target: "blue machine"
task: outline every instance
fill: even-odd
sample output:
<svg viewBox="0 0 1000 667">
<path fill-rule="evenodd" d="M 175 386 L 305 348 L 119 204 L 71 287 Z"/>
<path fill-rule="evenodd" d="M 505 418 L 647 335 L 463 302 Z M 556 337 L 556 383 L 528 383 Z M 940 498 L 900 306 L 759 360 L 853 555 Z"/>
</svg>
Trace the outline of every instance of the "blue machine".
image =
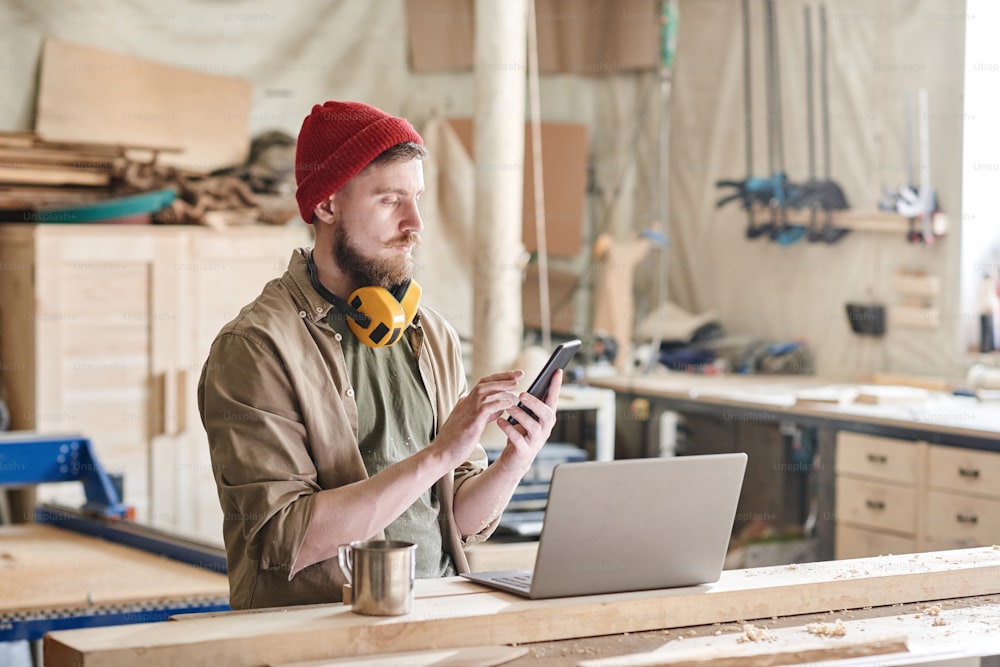
<svg viewBox="0 0 1000 667">
<path fill-rule="evenodd" d="M 29 432 L 0 433 L 0 487 L 11 485 L 19 486 L 58 482 L 79 482 L 83 485 L 87 502 L 79 510 L 53 505 L 41 505 L 35 509 L 35 521 L 113 542 L 221 573 L 226 573 L 225 555 L 221 549 L 178 537 L 128 520 L 131 511 L 123 502 L 114 481 L 99 462 L 89 439 L 76 435 L 59 436 L 34 434 Z M 40 639 L 48 631 L 167 620 L 175 614 L 229 610 L 228 598 L 208 598 L 180 601 L 152 601 L 140 604 L 93 605 L 83 608 L 34 610 L 0 615 L 0 642 Z"/>
<path fill-rule="evenodd" d="M 97 516 L 123 518 L 127 516 L 127 508 L 120 502 L 120 495 L 111 478 L 97 460 L 92 444 L 88 439 L 78 436 L 43 436 L 24 432 L 0 433 L 0 485 L 24 485 L 45 483 L 78 481 L 83 483 L 86 499 L 83 511 Z"/>
</svg>

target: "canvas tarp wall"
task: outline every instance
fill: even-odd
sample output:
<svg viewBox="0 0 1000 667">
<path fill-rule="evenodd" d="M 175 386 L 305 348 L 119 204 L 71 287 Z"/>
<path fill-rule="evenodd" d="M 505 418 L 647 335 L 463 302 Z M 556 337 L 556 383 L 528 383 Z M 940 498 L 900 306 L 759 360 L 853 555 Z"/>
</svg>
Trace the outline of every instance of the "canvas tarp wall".
<svg viewBox="0 0 1000 667">
<path fill-rule="evenodd" d="M 829 36 L 832 176 L 843 188 L 854 210 L 875 211 L 882 186 L 897 188 L 905 182 L 904 91 L 928 90 L 932 182 L 953 225 L 949 235 L 930 247 L 906 243 L 903 233 L 855 232 L 835 245 L 801 242 L 785 247 L 762 239 L 746 240 L 746 217 L 736 204 L 716 210 L 716 178 L 744 178 L 742 21 L 739 0 L 684 0 L 672 94 L 670 167 L 671 239 L 670 287 L 675 299 L 691 311 L 715 310 L 727 330 L 780 340 L 803 339 L 812 347 L 820 374 L 843 378 L 876 371 L 949 375 L 965 371 L 954 333 L 964 317 L 957 307 L 958 226 L 960 221 L 964 3 L 947 0 L 896 0 L 871 4 L 862 0 L 826 1 Z M 793 181 L 805 180 L 808 170 L 803 6 L 811 5 L 815 22 L 818 2 L 780 0 L 777 5 L 786 170 Z M 896 304 L 901 298 L 892 288 L 892 276 L 898 269 L 924 270 L 941 278 L 941 324 L 935 329 L 907 329 L 890 325 L 884 338 L 861 337 L 851 332 L 843 305 L 850 300 Z M 763 2 L 752 2 L 754 169 L 757 177 L 768 174 L 765 101 Z"/>
<path fill-rule="evenodd" d="M 899 237 L 859 232 L 835 246 L 803 243 L 788 247 L 743 238 L 744 217 L 737 207 L 715 210 L 715 179 L 743 175 L 740 16 L 738 0 L 681 0 L 681 28 L 670 104 L 669 281 L 674 301 L 691 311 L 715 310 L 728 331 L 784 340 L 803 337 L 817 354 L 819 372 L 833 377 L 880 370 L 952 374 L 956 368 L 955 323 L 963 315 L 951 308 L 947 295 L 957 290 L 958 245 L 952 236 L 931 248 L 909 245 Z M 313 104 L 329 98 L 363 100 L 409 118 L 422 130 L 434 115 L 471 116 L 474 108 L 472 73 L 413 74 L 408 68 L 405 3 L 401 0 L 284 3 L 257 1 L 208 3 L 185 0 L 167 5 L 150 1 L 15 0 L 0 5 L 0 42 L 5 50 L 0 76 L 0 129 L 31 129 L 35 79 L 43 38 L 53 36 L 187 68 L 245 78 L 253 83 L 252 132 L 274 127 L 294 133 Z M 857 209 L 874 209 L 881 185 L 898 186 L 903 178 L 902 91 L 924 87 L 930 91 L 933 180 L 957 234 L 960 187 L 964 3 L 947 0 L 892 0 L 874 5 L 864 0 L 829 0 L 834 176 Z M 582 256 L 567 265 L 590 281 L 588 245 L 601 230 L 626 241 L 651 224 L 659 111 L 657 73 L 646 71 L 587 76 L 567 74 L 542 77 L 542 119 L 587 124 L 590 177 Z M 888 284 L 896 268 L 922 268 L 942 278 L 942 325 L 936 330 L 890 330 L 883 339 L 861 339 L 850 333 L 842 304 L 853 299 L 895 300 Z M 787 167 L 793 178 L 801 178 L 805 163 L 801 0 L 779 1 Z M 460 264 L 449 264 L 419 276 L 427 292 L 435 294 L 460 281 L 472 282 Z M 644 294 L 653 290 L 656 254 L 639 267 L 635 289 Z M 764 123 L 757 123 L 758 166 L 764 170 Z M 763 91 L 761 59 L 757 56 L 755 91 Z M 462 305 L 450 309 L 461 329 Z M 763 30 L 758 14 L 754 26 L 758 40 Z M 757 115 L 763 113 L 762 97 L 756 97 Z"/>
</svg>

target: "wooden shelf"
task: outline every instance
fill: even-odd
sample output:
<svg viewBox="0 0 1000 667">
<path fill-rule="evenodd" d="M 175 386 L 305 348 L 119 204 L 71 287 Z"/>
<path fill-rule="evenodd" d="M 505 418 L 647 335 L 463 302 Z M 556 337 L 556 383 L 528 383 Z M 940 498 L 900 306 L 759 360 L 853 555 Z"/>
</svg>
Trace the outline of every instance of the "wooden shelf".
<svg viewBox="0 0 1000 667">
<path fill-rule="evenodd" d="M 895 213 L 879 211 L 846 210 L 832 212 L 832 222 L 834 227 L 856 231 L 897 234 L 903 239 L 910 228 L 910 219 Z M 787 209 L 786 214 L 787 222 L 792 225 L 809 226 L 811 221 L 811 211 Z M 754 213 L 757 224 L 771 220 L 771 209 L 767 207 L 756 207 Z M 937 221 L 938 228 L 936 232 L 938 236 L 947 231 L 947 221 L 943 218 Z M 826 213 L 818 211 L 816 217 L 816 225 L 821 226 L 826 222 Z M 920 222 L 914 221 L 914 227 L 919 230 Z"/>
</svg>

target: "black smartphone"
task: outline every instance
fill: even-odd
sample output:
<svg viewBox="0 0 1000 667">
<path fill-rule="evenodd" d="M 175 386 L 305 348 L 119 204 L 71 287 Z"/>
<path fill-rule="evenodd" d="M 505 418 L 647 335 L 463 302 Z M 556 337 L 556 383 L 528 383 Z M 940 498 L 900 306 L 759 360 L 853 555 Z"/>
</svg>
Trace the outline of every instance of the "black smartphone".
<svg viewBox="0 0 1000 667">
<path fill-rule="evenodd" d="M 557 346 L 539 373 L 528 388 L 527 393 L 544 400 L 555 371 L 566 367 L 581 346 L 581 340 L 574 339 Z M 538 418 L 519 401 L 518 406 L 534 418 Z M 518 423 L 514 417 L 508 416 L 508 422 L 515 425 Z"/>
</svg>

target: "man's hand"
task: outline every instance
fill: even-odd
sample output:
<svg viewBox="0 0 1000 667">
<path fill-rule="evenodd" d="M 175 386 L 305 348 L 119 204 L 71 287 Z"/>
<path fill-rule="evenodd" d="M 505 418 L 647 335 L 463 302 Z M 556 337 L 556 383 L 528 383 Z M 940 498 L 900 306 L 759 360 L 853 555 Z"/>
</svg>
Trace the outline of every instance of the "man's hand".
<svg viewBox="0 0 1000 667">
<path fill-rule="evenodd" d="M 451 413 L 440 429 L 431 446 L 439 449 L 457 467 L 468 459 L 474 448 L 480 441 L 484 430 L 489 422 L 498 418 L 516 403 L 514 392 L 523 373 L 519 370 L 510 370 L 483 377 L 465 396 L 459 399 Z"/>
<path fill-rule="evenodd" d="M 516 404 L 508 409 L 510 415 L 518 422 L 515 426 L 506 419 L 497 419 L 496 423 L 508 438 L 507 445 L 496 463 L 508 466 L 522 475 L 527 471 L 538 452 L 548 439 L 556 422 L 556 406 L 564 373 L 560 369 L 553 376 L 544 401 L 526 392 L 521 393 L 517 400 L 534 415 L 534 417 Z"/>
<path fill-rule="evenodd" d="M 499 414 L 491 416 L 507 437 L 507 443 L 501 455 L 482 474 L 472 477 L 459 488 L 455 500 L 455 513 L 456 523 L 462 535 L 474 535 L 482 530 L 503 511 L 522 477 L 530 467 L 538 451 L 548 439 L 556 420 L 556 405 L 564 373 L 560 370 L 554 374 L 544 401 L 525 392 L 515 399 L 512 394 L 506 408 L 519 424 L 515 425 Z M 536 416 L 531 416 L 523 409 L 516 407 L 517 399 Z"/>
</svg>

